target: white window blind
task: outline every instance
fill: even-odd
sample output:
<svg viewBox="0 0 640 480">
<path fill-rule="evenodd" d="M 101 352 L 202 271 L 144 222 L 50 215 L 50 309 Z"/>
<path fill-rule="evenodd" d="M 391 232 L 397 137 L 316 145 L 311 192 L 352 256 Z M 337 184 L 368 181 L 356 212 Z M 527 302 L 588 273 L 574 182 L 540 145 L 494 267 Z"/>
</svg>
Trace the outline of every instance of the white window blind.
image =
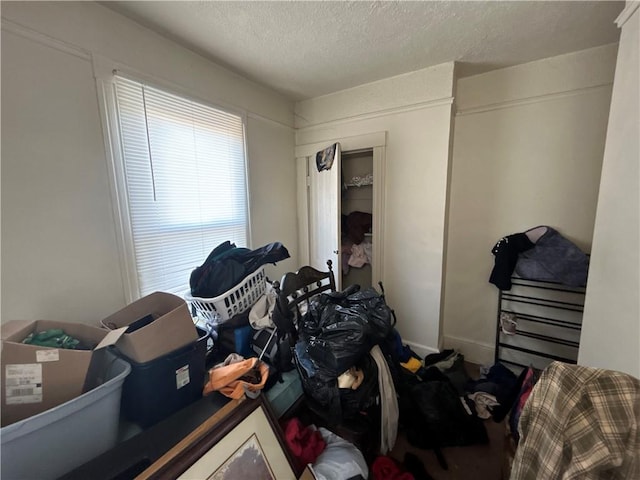
<svg viewBox="0 0 640 480">
<path fill-rule="evenodd" d="M 244 147 L 244 125 L 241 117 L 166 92 L 120 76 L 115 77 L 115 93 L 129 217 L 139 294 L 145 295 L 154 291 L 182 293 L 188 289 L 190 272 L 202 263 L 211 250 L 221 242 L 227 240 L 246 247 L 248 227 L 245 154 Z"/>
</svg>

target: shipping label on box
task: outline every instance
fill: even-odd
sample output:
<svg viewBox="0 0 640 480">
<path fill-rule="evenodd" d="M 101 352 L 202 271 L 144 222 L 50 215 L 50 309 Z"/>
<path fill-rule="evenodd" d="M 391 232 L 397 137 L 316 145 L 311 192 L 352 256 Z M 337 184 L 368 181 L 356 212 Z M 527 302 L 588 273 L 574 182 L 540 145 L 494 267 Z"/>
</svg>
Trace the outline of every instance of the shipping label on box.
<svg viewBox="0 0 640 480">
<path fill-rule="evenodd" d="M 189 365 L 185 365 L 177 370 L 176 371 L 176 389 L 179 389 L 189 384 L 190 382 L 189 369 Z"/>
<path fill-rule="evenodd" d="M 7 405 L 21 404 L 42 403 L 42 365 L 38 363 L 34 364 L 10 364 L 5 366 L 5 399 Z"/>
</svg>

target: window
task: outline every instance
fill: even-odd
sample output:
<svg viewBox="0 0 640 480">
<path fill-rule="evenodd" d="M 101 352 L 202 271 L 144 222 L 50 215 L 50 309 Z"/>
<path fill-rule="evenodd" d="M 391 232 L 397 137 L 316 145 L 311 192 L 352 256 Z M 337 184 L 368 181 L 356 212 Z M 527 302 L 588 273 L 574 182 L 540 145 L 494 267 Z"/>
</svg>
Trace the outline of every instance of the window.
<svg viewBox="0 0 640 480">
<path fill-rule="evenodd" d="M 157 290 L 181 294 L 189 288 L 189 277 L 192 270 L 203 262 L 210 251 L 221 242 L 229 240 L 240 246 L 246 246 L 248 233 L 247 190 L 243 118 L 117 75 L 113 84 L 115 131 L 116 146 L 114 159 L 120 164 L 115 166 L 119 214 L 121 218 L 125 253 L 133 295 L 142 296 Z"/>
</svg>

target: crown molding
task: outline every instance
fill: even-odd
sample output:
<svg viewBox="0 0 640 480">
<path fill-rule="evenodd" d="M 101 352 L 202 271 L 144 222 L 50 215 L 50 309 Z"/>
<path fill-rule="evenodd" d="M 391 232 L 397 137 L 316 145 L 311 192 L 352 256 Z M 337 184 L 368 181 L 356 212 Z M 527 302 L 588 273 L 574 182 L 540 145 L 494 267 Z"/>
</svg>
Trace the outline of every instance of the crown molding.
<svg viewBox="0 0 640 480">
<path fill-rule="evenodd" d="M 370 119 L 388 115 L 435 107 L 452 105 L 455 97 L 445 97 L 438 99 L 432 100 L 380 110 L 329 120 L 297 128 L 297 132 L 306 132 L 324 128 L 328 126 L 334 126 L 352 122 Z M 297 113 L 296 116 L 302 118 Z"/>
<path fill-rule="evenodd" d="M 640 6 L 640 1 L 627 1 L 626 6 L 620 14 L 614 21 L 618 27 L 618 28 L 622 28 L 625 23 L 627 22 Z"/>
<path fill-rule="evenodd" d="M 1 26 L 2 30 L 34 41 L 41 44 L 75 56 L 91 62 L 92 58 L 91 52 L 84 49 L 73 44 L 62 41 L 31 29 L 2 17 Z"/>
<path fill-rule="evenodd" d="M 537 95 L 520 99 L 511 100 L 459 110 L 456 112 L 456 116 L 462 116 L 515 107 L 528 105 L 563 98 L 579 95 L 605 88 L 609 88 L 613 85 L 612 81 L 607 83 L 571 90 L 547 94 Z"/>
</svg>

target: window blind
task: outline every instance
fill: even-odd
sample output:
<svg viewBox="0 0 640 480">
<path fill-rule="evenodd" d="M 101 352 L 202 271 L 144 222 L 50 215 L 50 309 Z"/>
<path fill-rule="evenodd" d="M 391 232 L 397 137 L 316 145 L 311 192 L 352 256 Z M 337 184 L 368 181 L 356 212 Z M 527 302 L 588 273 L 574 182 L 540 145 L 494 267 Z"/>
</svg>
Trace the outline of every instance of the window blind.
<svg viewBox="0 0 640 480">
<path fill-rule="evenodd" d="M 132 241 L 140 295 L 161 291 L 180 294 L 188 289 L 190 272 L 202 263 L 210 251 L 221 242 L 228 240 L 246 247 L 248 226 L 245 153 L 244 148 L 244 125 L 241 117 L 192 101 L 120 76 L 115 77 L 115 93 Z"/>
</svg>

